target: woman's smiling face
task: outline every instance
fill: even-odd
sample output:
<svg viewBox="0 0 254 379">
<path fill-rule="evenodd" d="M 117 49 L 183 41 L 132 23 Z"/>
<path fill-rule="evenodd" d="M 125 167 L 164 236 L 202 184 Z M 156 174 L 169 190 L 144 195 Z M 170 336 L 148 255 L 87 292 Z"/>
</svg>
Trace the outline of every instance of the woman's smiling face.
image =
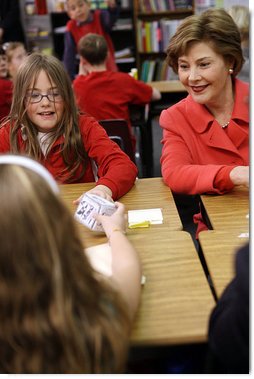
<svg viewBox="0 0 254 379">
<path fill-rule="evenodd" d="M 38 131 L 43 132 L 48 132 L 54 129 L 62 118 L 64 107 L 64 103 L 58 89 L 53 82 L 51 83 L 46 73 L 42 69 L 36 79 L 34 84 L 32 88 L 28 88 L 26 96 L 26 106 L 27 114 L 29 118 L 37 127 Z M 45 95 L 42 98 L 41 95 Z M 45 96 L 47 94 L 49 98 Z"/>
<path fill-rule="evenodd" d="M 196 102 L 201 104 L 208 105 L 216 103 L 226 91 L 231 82 L 231 77 L 229 73 L 229 65 L 225 63 L 223 57 L 215 52 L 209 43 L 201 42 L 196 42 L 189 47 L 185 55 L 180 56 L 178 59 L 178 71 L 179 79 Z"/>
</svg>

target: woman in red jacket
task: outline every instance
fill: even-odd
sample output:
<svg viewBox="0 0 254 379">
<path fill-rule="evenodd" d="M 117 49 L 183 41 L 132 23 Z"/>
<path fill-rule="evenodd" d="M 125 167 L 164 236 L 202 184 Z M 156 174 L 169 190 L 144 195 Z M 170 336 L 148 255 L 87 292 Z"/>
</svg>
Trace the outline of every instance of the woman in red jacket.
<svg viewBox="0 0 254 379">
<path fill-rule="evenodd" d="M 94 118 L 79 114 L 74 98 L 71 81 L 62 64 L 56 57 L 33 53 L 25 59 L 18 71 L 14 85 L 13 100 L 9 121 L 4 122 L 0 130 L 0 152 L 9 152 L 27 155 L 42 163 L 51 173 L 59 183 L 93 182 L 97 179 L 93 169 L 96 165 L 97 173 L 99 178 L 92 192 L 109 200 L 116 199 L 124 195 L 133 186 L 137 173 L 137 168 L 123 151 L 119 148 L 117 144 L 111 141 L 104 130 Z"/>
<path fill-rule="evenodd" d="M 235 78 L 242 66 L 244 60 L 242 55 L 240 34 L 235 23 L 224 9 L 210 9 L 200 15 L 194 15 L 184 19 L 169 44 L 167 51 L 167 61 L 178 75 L 189 94 L 184 100 L 163 111 L 160 117 L 160 124 L 163 129 L 163 147 L 161 161 L 163 178 L 167 185 L 174 191 L 178 193 L 189 194 L 215 193 L 222 194 L 229 191 L 236 185 L 249 185 L 249 118 L 248 105 L 249 85 Z"/>
</svg>

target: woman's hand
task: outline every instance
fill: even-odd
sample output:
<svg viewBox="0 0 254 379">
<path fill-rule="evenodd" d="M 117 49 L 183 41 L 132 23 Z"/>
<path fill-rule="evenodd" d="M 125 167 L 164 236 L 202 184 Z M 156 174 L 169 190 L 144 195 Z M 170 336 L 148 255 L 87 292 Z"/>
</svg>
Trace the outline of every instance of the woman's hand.
<svg viewBox="0 0 254 379">
<path fill-rule="evenodd" d="M 86 192 L 92 194 L 97 195 L 109 201 L 114 202 L 114 201 L 112 198 L 112 192 L 109 187 L 108 187 L 104 185 L 99 185 Z M 83 193 L 78 199 L 73 202 L 76 205 L 78 205 L 83 195 Z"/>
<path fill-rule="evenodd" d="M 126 220 L 124 212 L 125 212 L 125 208 L 123 204 L 118 202 L 115 202 L 116 207 L 117 205 L 117 210 L 110 216 L 103 215 L 99 214 L 93 214 L 93 216 L 96 220 L 97 221 L 102 224 L 102 226 L 108 239 L 110 239 L 110 237 L 114 231 L 119 231 L 125 234 L 126 228 Z"/>
<path fill-rule="evenodd" d="M 242 185 L 248 187 L 249 187 L 249 166 L 238 166 L 234 168 L 233 168 L 230 173 L 230 178 L 233 183 L 235 186 Z"/>
</svg>

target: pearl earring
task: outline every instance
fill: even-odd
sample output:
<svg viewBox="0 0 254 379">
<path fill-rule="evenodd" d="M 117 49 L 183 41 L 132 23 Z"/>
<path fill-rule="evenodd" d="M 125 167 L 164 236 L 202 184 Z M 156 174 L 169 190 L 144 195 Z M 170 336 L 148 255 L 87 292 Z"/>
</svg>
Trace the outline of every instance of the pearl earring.
<svg viewBox="0 0 254 379">
<path fill-rule="evenodd" d="M 229 68 L 229 74 L 233 74 L 233 69 L 231 68 Z"/>
</svg>

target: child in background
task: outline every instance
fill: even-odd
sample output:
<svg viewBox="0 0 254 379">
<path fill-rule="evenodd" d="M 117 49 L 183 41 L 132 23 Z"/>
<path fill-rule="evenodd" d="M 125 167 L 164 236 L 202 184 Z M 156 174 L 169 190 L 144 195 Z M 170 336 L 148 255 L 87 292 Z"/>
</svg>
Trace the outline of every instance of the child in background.
<svg viewBox="0 0 254 379">
<path fill-rule="evenodd" d="M 27 57 L 20 67 L 14 82 L 13 100 L 10 115 L 10 120 L 5 122 L 0 129 L 0 152 L 22 153 L 34 158 L 43 164 L 60 183 L 92 182 L 96 179 L 93 169 L 96 164 L 98 170 L 97 174 L 99 178 L 94 189 L 90 191 L 109 200 L 116 199 L 128 192 L 135 182 L 138 169 L 125 153 L 119 148 L 117 144 L 111 141 L 104 130 L 93 117 L 79 114 L 77 109 L 70 79 L 62 64 L 57 58 L 37 53 L 33 53 Z"/>
<path fill-rule="evenodd" d="M 83 112 L 87 112 L 98 120 L 109 119 L 123 119 L 127 120 L 132 138 L 134 152 L 136 143 L 132 130 L 129 111 L 129 104 L 135 104 L 144 105 L 152 100 L 158 100 L 162 97 L 159 91 L 141 81 L 136 80 L 127 73 L 109 71 L 106 67 L 106 62 L 108 51 L 107 43 L 104 37 L 97 34 L 90 33 L 81 38 L 78 44 L 78 51 L 80 55 L 80 67 L 79 74 L 73 82 L 73 86 L 78 105 Z"/>
<path fill-rule="evenodd" d="M 246 82 L 250 82 L 250 70 L 249 47 L 249 23 L 250 15 L 249 8 L 245 6 L 239 5 L 235 5 L 231 7 L 230 7 L 228 11 L 228 12 L 235 22 L 240 32 L 241 38 L 241 45 L 245 61 L 242 68 L 237 77 L 242 80 Z"/>
<path fill-rule="evenodd" d="M 107 69 L 114 71 L 118 70 L 115 62 L 114 53 L 114 47 L 109 33 L 113 26 L 118 16 L 119 11 L 115 0 L 108 0 L 108 10 L 100 10 L 98 9 L 92 12 L 90 9 L 90 4 L 88 0 L 66 0 L 67 12 L 71 20 L 67 23 L 64 41 L 64 51 L 63 60 L 65 67 L 71 78 L 73 80 L 77 72 L 76 68 L 77 66 L 75 59 L 77 52 L 77 45 L 81 37 L 91 32 L 99 34 L 104 36 L 108 44 L 109 54 L 107 60 Z"/>
<path fill-rule="evenodd" d="M 11 155 L 2 155 L 0 159 L 0 191 L 1 201 L 0 210 L 5 216 L 0 218 L 0 238 L 1 242 L 0 261 L 0 280 L 1 284 L 0 299 L 1 304 L 0 313 L 0 372 L 15 374 L 37 374 L 120 373 L 124 371 L 132 322 L 139 304 L 141 273 L 138 255 L 124 234 L 125 229 L 124 208 L 122 204 L 116 203 L 118 208 L 112 216 L 95 216 L 102 224 L 110 242 L 112 257 L 112 276 L 107 278 L 94 270 L 85 254 L 73 217 L 59 197 L 59 190 L 56 183 L 47 170 L 38 163 L 26 157 Z"/>
<path fill-rule="evenodd" d="M 4 50 L 1 45 L 0 47 L 0 121 L 2 120 L 9 114 L 11 106 L 12 98 L 12 82 L 8 77 L 8 69 L 7 58 Z"/>
<path fill-rule="evenodd" d="M 8 69 L 9 75 L 13 80 L 15 77 L 18 69 L 21 64 L 27 55 L 27 53 L 24 44 L 21 42 L 11 42 L 5 44 L 6 54 L 8 62 Z"/>
</svg>

